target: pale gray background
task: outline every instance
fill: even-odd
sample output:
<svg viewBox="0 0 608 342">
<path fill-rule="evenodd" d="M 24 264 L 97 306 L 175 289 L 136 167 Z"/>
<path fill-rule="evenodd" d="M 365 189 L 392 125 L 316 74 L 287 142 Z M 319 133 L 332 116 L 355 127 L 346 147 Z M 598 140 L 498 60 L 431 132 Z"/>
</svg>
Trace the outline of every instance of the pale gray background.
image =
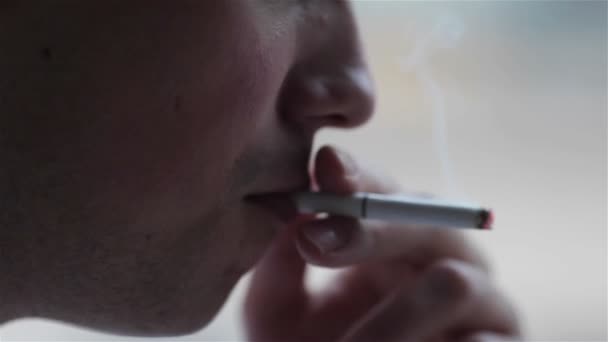
<svg viewBox="0 0 608 342">
<path fill-rule="evenodd" d="M 358 1 L 355 6 L 378 86 L 379 104 L 376 117 L 370 125 L 355 132 L 324 132 L 317 143 L 330 142 L 346 148 L 398 178 L 405 187 L 457 198 L 471 199 L 492 205 L 497 213 L 496 229 L 490 233 L 470 232 L 493 261 L 497 281 L 512 298 L 520 309 L 530 340 L 606 341 L 606 208 L 607 6 L 605 1 L 440 2 Z M 115 341 L 136 340 L 101 335 L 56 324 L 36 321 L 20 321 L 0 329 L 4 341 L 46 340 Z M 239 321 L 239 311 L 245 280 L 239 287 L 215 322 L 198 334 L 166 341 L 238 341 L 243 339 Z M 327 272 L 315 270 L 311 277 L 312 283 L 322 283 L 330 277 Z M 442 139 L 447 140 L 448 149 L 441 148 Z M 445 122 L 434 122 L 438 115 L 445 118 Z M 450 157 L 451 163 L 445 163 L 445 155 Z M 444 127 L 445 135 L 436 135 Z"/>
</svg>

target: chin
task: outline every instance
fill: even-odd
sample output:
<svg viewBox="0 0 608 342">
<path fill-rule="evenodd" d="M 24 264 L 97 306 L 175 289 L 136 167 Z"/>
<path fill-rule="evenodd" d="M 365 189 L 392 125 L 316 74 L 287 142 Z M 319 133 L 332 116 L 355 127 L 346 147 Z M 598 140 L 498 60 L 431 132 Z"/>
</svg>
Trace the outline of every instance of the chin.
<svg viewBox="0 0 608 342">
<path fill-rule="evenodd" d="M 149 318 L 156 323 L 148 327 L 148 333 L 144 332 L 145 336 L 167 337 L 188 335 L 196 333 L 205 328 L 217 315 L 225 304 L 230 294 L 241 277 L 245 273 L 241 272 L 235 273 L 226 276 L 218 286 L 218 288 L 212 293 L 200 297 L 200 292 L 187 297 L 184 304 L 173 307 L 172 310 L 163 311 L 159 311 L 157 316 Z"/>
<path fill-rule="evenodd" d="M 254 268 L 257 263 L 266 251 L 279 231 L 286 227 L 286 222 L 273 213 L 263 208 L 253 205 L 246 205 L 243 211 L 242 220 L 240 223 L 243 236 L 242 239 L 243 242 L 234 253 L 238 254 L 238 266 L 228 271 L 234 276 L 240 273 L 240 276 Z"/>
<path fill-rule="evenodd" d="M 172 288 L 149 286 L 145 283 L 139 283 L 135 286 L 130 286 L 129 291 L 122 294 L 117 298 L 112 299 L 117 306 L 107 306 L 100 310 L 90 311 L 86 314 L 72 310 L 73 315 L 69 317 L 53 317 L 65 322 L 69 322 L 103 332 L 117 335 L 143 337 L 164 337 L 181 336 L 193 334 L 206 327 L 215 317 L 223 307 L 242 274 L 234 271 L 228 272 L 223 267 L 219 267 L 214 270 L 202 272 L 192 272 L 188 277 L 171 275 L 172 282 L 179 285 Z M 118 303 L 115 299 L 125 299 Z"/>
<path fill-rule="evenodd" d="M 114 332 L 124 336 L 143 337 L 176 337 L 194 334 L 205 328 L 212 320 L 216 313 L 213 313 L 208 315 L 202 316 L 179 316 L 160 321 L 147 321 L 142 323 L 142 325 L 135 326 L 127 330 L 118 330 Z"/>
<path fill-rule="evenodd" d="M 121 322 L 115 322 L 110 326 L 96 326 L 90 327 L 97 330 L 125 336 L 144 337 L 172 337 L 190 335 L 198 332 L 206 327 L 215 317 L 219 312 L 227 299 L 229 294 L 236 283 L 236 282 L 217 293 L 215 296 L 197 300 L 194 295 L 185 307 L 183 305 L 172 305 L 172 303 L 163 303 L 168 307 L 155 309 L 145 312 L 134 312 L 133 315 L 138 315 L 133 319 L 127 319 Z"/>
</svg>

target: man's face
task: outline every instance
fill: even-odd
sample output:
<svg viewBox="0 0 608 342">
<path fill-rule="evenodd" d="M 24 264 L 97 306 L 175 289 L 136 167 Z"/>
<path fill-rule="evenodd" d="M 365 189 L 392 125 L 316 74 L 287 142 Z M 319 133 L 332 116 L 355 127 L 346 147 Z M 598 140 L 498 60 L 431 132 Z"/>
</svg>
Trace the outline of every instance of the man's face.
<svg viewBox="0 0 608 342">
<path fill-rule="evenodd" d="M 284 222 L 271 211 L 246 201 L 249 195 L 302 189 L 308 187 L 307 164 L 314 133 L 323 126 L 353 127 L 369 119 L 372 105 L 371 87 L 347 2 L 324 0 L 185 0 L 177 1 L 25 1 L 0 7 L 0 74 L 0 156 L 3 161 L 0 184 L 4 187 L 0 233 L 10 243 L 6 253 L 14 256 L 7 267 L 11 285 L 24 315 L 58 319 L 118 333 L 160 335 L 188 333 L 200 328 L 213 317 L 240 276 L 251 268 Z"/>
</svg>

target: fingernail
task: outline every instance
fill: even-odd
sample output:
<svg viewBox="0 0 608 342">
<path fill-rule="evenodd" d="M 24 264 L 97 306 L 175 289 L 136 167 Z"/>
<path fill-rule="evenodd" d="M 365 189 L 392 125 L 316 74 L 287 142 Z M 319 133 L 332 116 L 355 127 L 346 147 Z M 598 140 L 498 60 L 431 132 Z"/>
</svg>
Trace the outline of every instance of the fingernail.
<svg viewBox="0 0 608 342">
<path fill-rule="evenodd" d="M 302 231 L 307 240 L 317 247 L 318 250 L 323 254 L 335 251 L 345 246 L 348 241 L 344 234 L 339 234 L 337 230 L 329 227 L 315 225 L 302 228 Z"/>
<path fill-rule="evenodd" d="M 355 161 L 350 154 L 344 151 L 337 149 L 335 149 L 336 153 L 337 156 L 343 168 L 343 169 L 345 176 L 351 176 L 356 174 L 358 169 Z"/>
</svg>

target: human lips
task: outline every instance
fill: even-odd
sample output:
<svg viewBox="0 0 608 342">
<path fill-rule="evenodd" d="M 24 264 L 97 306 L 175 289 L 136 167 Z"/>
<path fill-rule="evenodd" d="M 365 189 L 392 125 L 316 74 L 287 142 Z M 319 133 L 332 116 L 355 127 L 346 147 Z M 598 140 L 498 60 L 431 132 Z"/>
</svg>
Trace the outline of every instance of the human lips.
<svg viewBox="0 0 608 342">
<path fill-rule="evenodd" d="M 304 182 L 298 182 L 291 185 L 276 185 L 268 188 L 268 190 L 265 190 L 248 195 L 244 198 L 246 202 L 260 207 L 270 212 L 281 221 L 285 223 L 292 221 L 299 215 L 296 205 L 292 198 L 293 193 L 310 189 L 309 188 L 308 180 Z"/>
<path fill-rule="evenodd" d="M 308 171 L 312 145 L 311 141 L 290 137 L 268 146 L 260 147 L 250 154 L 250 160 L 256 171 L 253 181 L 247 185 L 241 194 L 244 203 L 259 212 L 269 214 L 279 221 L 284 224 L 290 222 L 298 216 L 295 204 L 291 198 L 291 194 L 298 192 L 310 190 L 310 180 Z"/>
<path fill-rule="evenodd" d="M 294 219 L 298 214 L 295 204 L 292 200 L 289 193 L 264 193 L 266 194 L 252 195 L 247 198 L 248 202 L 261 207 L 269 211 L 283 222 L 285 223 Z"/>
</svg>

